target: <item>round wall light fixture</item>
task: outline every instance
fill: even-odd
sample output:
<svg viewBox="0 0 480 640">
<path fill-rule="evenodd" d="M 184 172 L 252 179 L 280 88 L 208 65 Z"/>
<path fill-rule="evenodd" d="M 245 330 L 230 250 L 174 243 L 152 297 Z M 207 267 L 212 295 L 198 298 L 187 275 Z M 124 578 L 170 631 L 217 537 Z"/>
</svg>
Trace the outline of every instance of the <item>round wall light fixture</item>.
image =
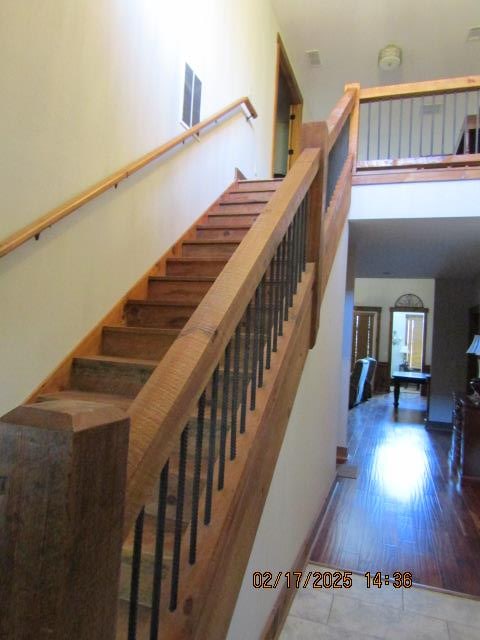
<svg viewBox="0 0 480 640">
<path fill-rule="evenodd" d="M 381 69 L 385 71 L 389 71 L 393 70 L 397 68 L 401 65 L 402 59 L 402 51 L 400 47 L 393 44 L 389 44 L 380 50 L 378 57 L 378 64 Z"/>
</svg>

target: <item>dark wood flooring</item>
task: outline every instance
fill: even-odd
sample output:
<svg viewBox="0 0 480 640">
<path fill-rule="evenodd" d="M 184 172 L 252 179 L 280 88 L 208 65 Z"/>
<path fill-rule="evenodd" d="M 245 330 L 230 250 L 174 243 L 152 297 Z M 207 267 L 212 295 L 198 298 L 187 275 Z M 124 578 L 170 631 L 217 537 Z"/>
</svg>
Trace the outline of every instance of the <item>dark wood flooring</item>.
<svg viewBox="0 0 480 640">
<path fill-rule="evenodd" d="M 419 394 L 401 392 L 399 411 L 392 409 L 393 394 L 374 397 L 349 412 L 349 452 L 352 464 L 358 465 L 357 479 L 338 478 L 311 553 L 311 560 L 347 570 L 391 573 L 395 571 L 411 571 L 417 583 L 480 596 L 480 487 L 470 486 L 460 487 L 449 466 L 450 433 L 427 432 L 423 425 L 425 401 Z"/>
</svg>

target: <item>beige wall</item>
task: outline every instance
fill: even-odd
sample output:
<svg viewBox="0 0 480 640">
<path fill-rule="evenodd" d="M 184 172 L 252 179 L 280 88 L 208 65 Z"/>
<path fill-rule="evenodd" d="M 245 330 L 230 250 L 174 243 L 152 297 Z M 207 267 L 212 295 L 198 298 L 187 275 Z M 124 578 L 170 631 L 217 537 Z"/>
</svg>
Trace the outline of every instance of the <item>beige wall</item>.
<svg viewBox="0 0 480 640">
<path fill-rule="evenodd" d="M 232 180 L 236 165 L 248 176 L 268 177 L 271 164 L 273 103 L 277 25 L 268 0 L 217 0 L 164 3 L 152 0 L 125 1 L 107 0 L 45 0 L 38 2 L 3 0 L 0 4 L 0 24 L 2 96 L 0 103 L 0 138 L 2 142 L 0 239 L 10 234 L 99 179 L 182 131 L 180 120 L 184 64 L 187 60 L 203 81 L 202 118 L 241 96 L 249 94 L 260 116 L 247 124 L 241 114 L 127 181 L 28 244 L 0 261 L 0 414 L 23 401 L 116 302 Z"/>
<path fill-rule="evenodd" d="M 367 278 L 355 278 L 354 305 L 363 306 L 375 306 L 382 307 L 379 352 L 379 360 L 384 362 L 388 361 L 389 352 L 390 308 L 394 306 L 396 300 L 403 294 L 412 293 L 421 298 L 425 307 L 429 309 L 427 324 L 426 364 L 431 364 L 432 350 L 432 341 L 434 314 L 435 279 Z"/>
<path fill-rule="evenodd" d="M 342 332 L 338 330 L 338 319 L 343 317 L 345 302 L 346 270 L 348 246 L 348 230 L 345 229 L 332 270 L 322 306 L 319 334 L 315 348 L 309 352 L 297 395 L 252 552 L 228 635 L 228 640 L 255 640 L 259 637 L 280 590 L 255 590 L 252 586 L 253 571 L 286 571 L 290 569 L 327 495 L 335 476 L 336 450 L 338 432 L 343 432 L 347 399 L 339 390 L 347 383 L 342 378 Z"/>
</svg>

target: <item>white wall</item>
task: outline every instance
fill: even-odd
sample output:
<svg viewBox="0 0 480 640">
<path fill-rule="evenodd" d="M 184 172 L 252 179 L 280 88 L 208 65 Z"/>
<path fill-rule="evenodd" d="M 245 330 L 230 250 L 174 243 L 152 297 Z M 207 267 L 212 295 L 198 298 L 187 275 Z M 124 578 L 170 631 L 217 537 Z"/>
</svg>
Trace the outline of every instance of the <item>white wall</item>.
<svg viewBox="0 0 480 640">
<path fill-rule="evenodd" d="M 335 475 L 337 431 L 346 415 L 346 397 L 338 391 L 346 383 L 342 376 L 342 333 L 338 331 L 338 319 L 343 317 L 345 302 L 346 270 L 348 246 L 348 229 L 344 230 L 322 305 L 319 334 L 315 348 L 309 352 L 279 458 L 228 635 L 228 640 L 255 640 L 259 637 L 280 590 L 255 590 L 252 586 L 253 571 L 286 571 L 290 569 L 328 493 Z"/>
<path fill-rule="evenodd" d="M 2 96 L 0 103 L 0 138 L 2 142 L 0 239 L 5 237 L 97 181 L 182 131 L 179 125 L 184 64 L 187 60 L 203 82 L 202 118 L 241 96 L 249 94 L 260 116 L 247 124 L 241 113 L 201 138 L 201 142 L 188 144 L 104 196 L 0 261 L 0 415 L 25 399 L 117 301 L 233 179 L 236 165 L 249 177 L 270 175 L 277 24 L 268 0 L 214 0 L 165 3 L 154 0 L 73 0 L 30 2 L 3 0 L 0 4 L 0 24 Z"/>
<path fill-rule="evenodd" d="M 356 277 L 354 299 L 356 306 L 382 306 L 379 349 L 379 360 L 384 362 L 388 361 L 390 323 L 390 307 L 394 306 L 396 300 L 403 294 L 412 293 L 421 298 L 425 307 L 429 309 L 427 320 L 426 364 L 430 364 L 432 356 L 432 342 L 434 314 L 435 281 L 431 279 L 358 278 L 357 278 Z"/>
<path fill-rule="evenodd" d="M 352 188 L 352 197 L 349 220 L 376 219 L 413 218 L 443 218 L 480 216 L 480 202 L 478 197 L 480 181 L 476 180 L 455 180 L 457 181 L 435 182 L 433 189 L 430 182 L 366 185 L 357 185 Z"/>
</svg>

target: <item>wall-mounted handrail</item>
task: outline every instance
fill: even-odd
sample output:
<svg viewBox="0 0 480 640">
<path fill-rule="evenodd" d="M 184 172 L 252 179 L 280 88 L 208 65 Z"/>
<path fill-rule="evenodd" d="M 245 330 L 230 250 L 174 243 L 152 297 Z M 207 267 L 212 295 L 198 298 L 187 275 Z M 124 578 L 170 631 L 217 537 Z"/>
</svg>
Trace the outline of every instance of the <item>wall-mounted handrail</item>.
<svg viewBox="0 0 480 640">
<path fill-rule="evenodd" d="M 166 153 L 224 117 L 234 112 L 239 106 L 244 105 L 249 114 L 249 118 L 257 118 L 257 112 L 248 97 L 243 97 L 236 100 L 182 133 L 144 155 L 140 158 L 120 169 L 66 202 L 50 211 L 22 229 L 0 242 L 0 257 L 4 256 L 20 246 L 33 237 L 38 237 L 41 232 L 50 227 L 110 189 L 115 187 L 121 182 L 140 170 Z"/>
</svg>

